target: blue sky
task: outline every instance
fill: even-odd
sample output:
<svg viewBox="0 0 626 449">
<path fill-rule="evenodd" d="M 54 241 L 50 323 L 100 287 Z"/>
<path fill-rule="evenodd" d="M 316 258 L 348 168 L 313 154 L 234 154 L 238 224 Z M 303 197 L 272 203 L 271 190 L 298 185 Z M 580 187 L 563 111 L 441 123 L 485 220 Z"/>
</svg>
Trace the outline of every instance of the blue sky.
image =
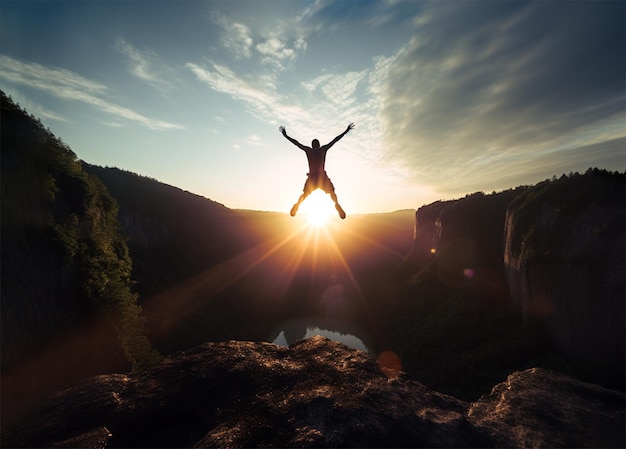
<svg viewBox="0 0 626 449">
<path fill-rule="evenodd" d="M 348 214 L 414 208 L 436 200 L 456 198 L 481 189 L 487 193 L 595 167 L 622 171 L 626 169 L 626 94 L 625 1 L 546 1 L 538 2 L 444 1 L 23 1 L 0 2 L 0 88 L 36 116 L 88 163 L 127 169 L 211 198 L 233 208 L 288 211 L 301 192 L 307 169 L 305 155 L 281 136 L 277 126 L 284 125 L 290 135 L 308 145 L 314 137 L 326 144 L 354 121 L 357 127 L 333 147 L 327 158 L 327 171 Z"/>
</svg>

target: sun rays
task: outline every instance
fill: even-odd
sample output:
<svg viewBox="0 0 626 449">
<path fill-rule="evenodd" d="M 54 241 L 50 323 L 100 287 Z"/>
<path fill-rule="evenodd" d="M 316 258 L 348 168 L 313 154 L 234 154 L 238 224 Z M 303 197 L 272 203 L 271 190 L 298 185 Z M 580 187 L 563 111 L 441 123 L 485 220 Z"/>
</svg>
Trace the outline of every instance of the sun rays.
<svg viewBox="0 0 626 449">
<path fill-rule="evenodd" d="M 181 326 L 191 317 L 212 310 L 210 304 L 221 297 L 222 293 L 231 287 L 244 286 L 242 291 L 255 292 L 250 296 L 241 296 L 242 304 L 257 304 L 266 309 L 269 316 L 304 300 L 319 313 L 328 314 L 327 318 L 343 319 L 346 312 L 357 313 L 372 325 L 372 321 L 362 285 L 363 263 L 383 255 L 402 261 L 402 255 L 398 254 L 375 237 L 368 236 L 358 218 L 352 223 L 332 219 L 334 209 L 332 201 L 322 193 L 321 198 L 316 199 L 311 195 L 311 206 L 307 212 L 294 217 L 273 217 L 270 222 L 256 222 L 252 219 L 247 232 L 259 235 L 259 243 L 210 268 L 145 302 L 144 308 L 156 338 L 164 338 Z M 328 290 L 332 287 L 342 295 L 333 295 L 332 304 L 328 306 Z M 260 223 L 264 223 L 265 229 L 260 229 Z M 322 215 L 327 221 L 315 215 Z M 301 310 L 305 314 L 312 311 Z"/>
</svg>

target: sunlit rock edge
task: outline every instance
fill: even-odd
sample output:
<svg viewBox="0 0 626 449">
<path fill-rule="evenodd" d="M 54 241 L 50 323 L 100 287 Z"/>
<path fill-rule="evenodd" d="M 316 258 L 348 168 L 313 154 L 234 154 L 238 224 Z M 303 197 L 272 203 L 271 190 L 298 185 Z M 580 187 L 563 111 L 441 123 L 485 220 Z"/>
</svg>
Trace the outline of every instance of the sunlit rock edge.
<svg viewBox="0 0 626 449">
<path fill-rule="evenodd" d="M 102 375 L 85 380 L 56 395 L 21 428 L 9 436 L 3 446 L 45 447 L 424 447 L 624 447 L 624 394 L 543 369 L 536 368 L 514 373 L 475 403 L 468 403 L 435 391 L 402 373 L 382 369 L 368 354 L 319 336 L 297 342 L 287 348 L 268 343 L 232 341 L 206 344 L 170 356 L 154 367 L 128 374 Z"/>
</svg>

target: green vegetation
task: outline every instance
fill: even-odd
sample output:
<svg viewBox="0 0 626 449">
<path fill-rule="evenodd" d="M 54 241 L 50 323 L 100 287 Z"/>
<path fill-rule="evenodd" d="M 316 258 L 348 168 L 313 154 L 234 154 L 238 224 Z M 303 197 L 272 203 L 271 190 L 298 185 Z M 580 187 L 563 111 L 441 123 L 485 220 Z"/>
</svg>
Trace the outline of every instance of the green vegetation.
<svg viewBox="0 0 626 449">
<path fill-rule="evenodd" d="M 112 323 L 118 344 L 133 368 L 138 368 L 153 362 L 159 357 L 151 348 L 145 334 L 141 309 L 137 304 L 137 295 L 132 291 L 131 262 L 125 240 L 120 234 L 117 218 L 117 204 L 100 181 L 83 170 L 81 162 L 66 144 L 43 128 L 37 120 L 29 116 L 2 93 L 2 260 L 3 370 L 44 344 L 47 339 L 57 334 L 75 329 L 87 321 L 93 319 Z"/>
<path fill-rule="evenodd" d="M 121 231 L 127 238 L 127 242 L 134 265 L 133 278 L 137 283 L 136 288 L 143 300 L 148 300 L 152 295 L 157 294 L 218 263 L 236 254 L 245 247 L 244 241 L 249 239 L 247 232 L 236 233 L 244 230 L 236 213 L 217 203 L 205 198 L 159 182 L 153 179 L 123 170 L 83 164 L 84 170 L 102 181 L 119 206 L 119 219 L 123 224 Z"/>
</svg>

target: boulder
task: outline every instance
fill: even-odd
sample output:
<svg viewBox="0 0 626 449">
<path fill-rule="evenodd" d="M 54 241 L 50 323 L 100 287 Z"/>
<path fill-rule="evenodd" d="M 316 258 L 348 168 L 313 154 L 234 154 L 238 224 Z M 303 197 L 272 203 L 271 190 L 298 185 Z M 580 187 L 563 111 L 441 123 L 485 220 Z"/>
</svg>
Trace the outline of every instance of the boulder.
<svg viewBox="0 0 626 449">
<path fill-rule="evenodd" d="M 389 447 L 539 447 L 545 446 L 624 447 L 624 395 L 541 369 L 513 373 L 505 382 L 494 387 L 492 393 L 471 404 L 437 392 L 391 367 L 382 366 L 366 353 L 319 336 L 297 342 L 287 348 L 272 344 L 235 341 L 205 344 L 170 356 L 154 367 L 127 374 L 102 375 L 85 380 L 56 395 L 24 424 L 3 437 L 3 446 L 22 447 Z"/>
</svg>

